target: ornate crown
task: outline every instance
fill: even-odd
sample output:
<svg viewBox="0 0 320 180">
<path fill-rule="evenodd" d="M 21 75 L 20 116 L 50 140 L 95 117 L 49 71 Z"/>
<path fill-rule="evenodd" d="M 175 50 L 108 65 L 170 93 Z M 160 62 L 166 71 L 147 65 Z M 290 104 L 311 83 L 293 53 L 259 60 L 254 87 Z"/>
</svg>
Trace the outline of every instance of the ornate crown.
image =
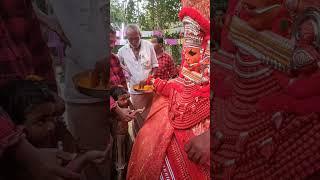
<svg viewBox="0 0 320 180">
<path fill-rule="evenodd" d="M 180 75 L 194 82 L 198 83 L 207 82 L 209 81 L 210 53 L 210 0 L 182 0 L 182 8 L 179 14 L 180 19 L 184 25 L 184 36 L 185 40 L 183 46 L 183 51 L 182 55 L 183 57 L 182 62 L 183 66 Z"/>
</svg>

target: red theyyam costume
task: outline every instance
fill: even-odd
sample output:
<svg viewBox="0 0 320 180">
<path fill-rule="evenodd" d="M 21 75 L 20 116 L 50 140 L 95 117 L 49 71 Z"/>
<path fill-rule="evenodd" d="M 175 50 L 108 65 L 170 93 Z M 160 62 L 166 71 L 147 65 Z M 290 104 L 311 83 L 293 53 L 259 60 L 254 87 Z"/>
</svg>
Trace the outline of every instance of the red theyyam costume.
<svg viewBox="0 0 320 180">
<path fill-rule="evenodd" d="M 184 35 L 185 41 L 183 47 L 183 67 L 178 78 L 167 81 L 156 79 L 154 83 L 155 90 L 158 95 L 154 99 L 152 107 L 144 125 L 137 135 L 128 167 L 127 179 L 131 180 L 172 179 L 210 179 L 210 163 L 208 162 L 204 165 L 199 165 L 188 159 L 188 156 L 184 149 L 185 144 L 192 138 L 208 131 L 210 124 L 210 85 L 209 81 L 210 69 L 210 51 L 209 47 L 210 33 L 210 1 L 191 0 L 182 2 L 183 7 L 179 14 L 179 16 L 184 25 Z"/>
<path fill-rule="evenodd" d="M 319 33 L 320 29 L 320 11 L 313 7 L 320 7 L 319 1 L 301 0 L 238 0 L 232 2 L 229 12 L 231 17 L 227 31 L 228 37 L 236 48 L 232 51 L 227 51 L 232 54 L 218 53 L 214 56 L 215 70 L 222 73 L 215 85 L 215 110 L 213 114 L 214 120 L 212 142 L 214 179 L 234 179 L 258 180 L 265 179 L 319 179 L 320 165 L 320 103 L 320 80 L 318 63 L 320 59 L 319 47 L 320 43 Z"/>
</svg>

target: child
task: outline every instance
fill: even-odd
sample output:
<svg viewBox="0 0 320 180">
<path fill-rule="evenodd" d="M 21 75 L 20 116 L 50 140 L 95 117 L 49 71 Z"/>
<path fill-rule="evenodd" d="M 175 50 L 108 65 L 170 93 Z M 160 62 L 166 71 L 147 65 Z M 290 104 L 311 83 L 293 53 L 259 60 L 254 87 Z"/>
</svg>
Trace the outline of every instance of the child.
<svg viewBox="0 0 320 180">
<path fill-rule="evenodd" d="M 11 117 L 15 125 L 24 127 L 27 140 L 36 147 L 41 148 L 57 148 L 57 142 L 54 144 L 47 144 L 53 135 L 55 135 L 55 124 L 61 124 L 58 119 L 64 111 L 62 100 L 43 83 L 39 81 L 23 80 L 17 80 L 10 83 L 1 90 L 0 97 L 0 102 L 4 109 Z M 79 172 L 89 163 L 96 161 L 102 161 L 105 157 L 105 152 L 95 151 L 89 151 L 79 156 L 75 154 L 68 154 L 69 156 L 60 157 L 60 164 L 65 165 L 74 171 Z M 43 158 L 49 161 L 53 159 L 50 156 L 56 157 L 60 154 L 55 151 L 50 154 L 50 153 L 43 151 Z"/>
<path fill-rule="evenodd" d="M 13 124 L 11 119 L 4 110 L 0 106 L 0 145 L 1 143 L 0 150 L 0 162 L 2 162 L 2 154 L 7 155 L 10 150 L 11 156 L 7 159 L 11 160 L 15 160 L 28 170 L 32 176 L 37 179 L 55 180 L 61 177 L 72 179 L 76 179 L 80 178 L 80 175 L 71 171 L 58 166 L 54 164 L 51 164 L 46 161 L 44 161 L 40 158 L 38 149 L 35 148 L 25 139 L 21 128 L 18 127 Z M 2 177 L 3 173 L 0 173 L 0 179 L 5 179 Z M 16 170 L 15 166 L 14 168 L 10 170 Z M 11 177 L 6 179 L 13 179 Z"/>
<path fill-rule="evenodd" d="M 145 109 L 131 110 L 130 107 L 130 96 L 126 89 L 123 87 L 118 86 L 116 87 L 112 87 L 110 91 L 111 101 L 114 101 L 113 105 L 111 105 L 112 111 L 113 111 L 113 115 L 116 120 L 113 125 L 113 135 L 115 138 L 114 148 L 115 160 L 115 165 L 117 173 L 117 180 L 121 180 L 125 179 L 126 173 L 125 175 L 126 166 L 127 162 L 129 159 L 131 148 L 130 139 L 128 131 L 128 121 L 131 119 L 125 120 L 120 118 L 116 110 L 116 109 L 124 111 L 129 111 L 131 116 L 133 117 L 136 113 L 141 113 Z"/>
</svg>

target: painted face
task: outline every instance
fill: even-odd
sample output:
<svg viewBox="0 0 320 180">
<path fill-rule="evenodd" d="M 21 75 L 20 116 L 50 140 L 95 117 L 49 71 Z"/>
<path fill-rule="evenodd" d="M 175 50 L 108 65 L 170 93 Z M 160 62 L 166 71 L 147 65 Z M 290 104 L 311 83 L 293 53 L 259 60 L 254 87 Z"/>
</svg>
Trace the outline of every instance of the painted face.
<svg viewBox="0 0 320 180">
<path fill-rule="evenodd" d="M 186 47 L 184 50 L 185 61 L 190 65 L 197 63 L 198 63 L 201 57 L 200 50 L 200 48 Z"/>
</svg>

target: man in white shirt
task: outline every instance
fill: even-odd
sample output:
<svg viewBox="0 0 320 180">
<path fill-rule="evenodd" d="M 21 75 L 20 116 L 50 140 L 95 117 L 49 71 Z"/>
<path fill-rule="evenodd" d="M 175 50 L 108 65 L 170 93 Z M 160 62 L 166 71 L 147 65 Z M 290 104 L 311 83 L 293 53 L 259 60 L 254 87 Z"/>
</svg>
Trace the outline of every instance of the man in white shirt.
<svg viewBox="0 0 320 180">
<path fill-rule="evenodd" d="M 71 48 L 67 49 L 66 56 L 65 88 L 64 92 L 65 100 L 67 104 L 66 109 L 68 125 L 73 135 L 78 139 L 81 147 L 87 149 L 103 150 L 107 147 L 110 134 L 110 123 L 108 124 L 107 106 L 103 99 L 92 98 L 79 93 L 75 88 L 72 79 L 74 75 L 85 70 L 94 69 L 95 63 L 107 54 L 109 46 L 107 39 L 108 34 L 106 28 L 110 26 L 105 21 L 107 14 L 107 9 L 105 5 L 109 1 L 101 0 L 50 0 L 55 14 L 63 30 L 71 43 Z M 103 175 L 103 179 L 111 179 L 111 167 L 112 163 L 108 159 L 105 165 L 99 166 L 99 173 L 89 171 L 87 174 L 89 179 L 100 179 L 101 177 L 94 175 L 99 174 Z"/>
<path fill-rule="evenodd" d="M 132 24 L 127 26 L 126 31 L 126 35 L 128 40 L 128 44 L 124 45 L 123 47 L 119 49 L 118 56 L 123 68 L 129 75 L 127 78 L 129 92 L 131 96 L 132 102 L 135 108 L 144 108 L 145 106 L 145 111 L 141 114 L 144 120 L 146 118 L 151 106 L 153 95 L 153 93 L 143 93 L 135 91 L 133 88 L 134 85 L 139 84 L 145 81 L 149 76 L 149 75 L 153 75 L 156 70 L 158 66 L 158 63 L 155 51 L 152 43 L 146 40 L 141 39 L 141 33 L 139 28 L 136 24 Z M 135 130 L 139 130 L 137 128 L 142 125 L 143 122 L 139 122 L 137 119 L 134 123 Z"/>
</svg>

